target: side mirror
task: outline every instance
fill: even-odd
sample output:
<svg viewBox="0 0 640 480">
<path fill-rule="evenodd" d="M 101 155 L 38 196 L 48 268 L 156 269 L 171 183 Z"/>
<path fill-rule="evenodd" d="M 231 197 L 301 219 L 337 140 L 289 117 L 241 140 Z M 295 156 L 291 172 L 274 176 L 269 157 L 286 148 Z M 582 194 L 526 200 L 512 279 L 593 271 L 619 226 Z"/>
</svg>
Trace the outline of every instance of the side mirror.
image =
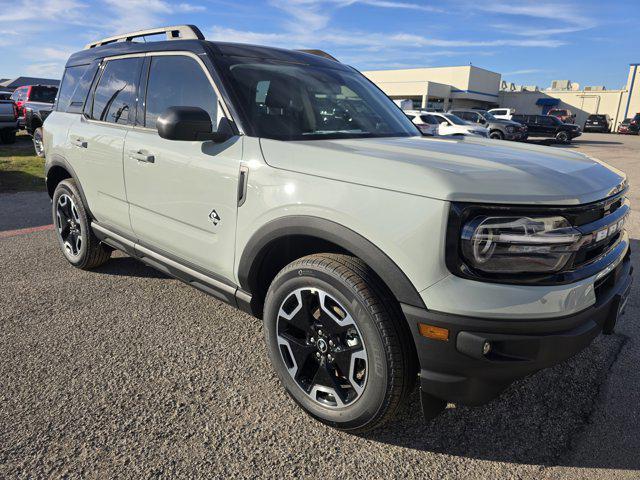
<svg viewBox="0 0 640 480">
<path fill-rule="evenodd" d="M 175 106 L 169 108 L 159 116 L 156 123 L 156 127 L 161 138 L 179 141 L 203 141 L 210 140 L 214 142 L 219 143 L 226 141 L 233 135 L 229 126 L 228 122 L 221 123 L 220 128 L 218 132 L 212 132 L 212 122 L 208 113 L 203 109 L 199 107 L 191 107 Z"/>
</svg>

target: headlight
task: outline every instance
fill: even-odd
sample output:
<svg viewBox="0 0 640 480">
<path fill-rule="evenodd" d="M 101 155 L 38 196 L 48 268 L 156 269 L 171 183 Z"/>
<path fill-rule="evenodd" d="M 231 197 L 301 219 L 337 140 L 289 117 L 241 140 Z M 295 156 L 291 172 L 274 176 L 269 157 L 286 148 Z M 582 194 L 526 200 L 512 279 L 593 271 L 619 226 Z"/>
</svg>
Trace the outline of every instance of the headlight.
<svg viewBox="0 0 640 480">
<path fill-rule="evenodd" d="M 463 226 L 461 237 L 461 248 L 464 259 L 472 268 L 488 273 L 549 273 L 556 272 L 563 268 L 575 251 L 579 248 L 580 232 L 571 226 L 568 220 L 560 216 L 537 217 L 521 216 L 477 216 Z"/>
<path fill-rule="evenodd" d="M 509 133 L 513 133 L 514 131 L 514 127 L 509 125 L 509 126 L 506 127 L 506 131 Z"/>
</svg>

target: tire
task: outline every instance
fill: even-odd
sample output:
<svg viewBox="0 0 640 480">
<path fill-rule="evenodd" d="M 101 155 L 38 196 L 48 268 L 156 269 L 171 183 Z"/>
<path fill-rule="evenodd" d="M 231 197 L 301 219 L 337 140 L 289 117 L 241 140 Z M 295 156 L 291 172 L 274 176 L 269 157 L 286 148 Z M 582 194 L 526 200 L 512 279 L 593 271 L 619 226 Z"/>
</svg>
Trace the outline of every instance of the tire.
<svg viewBox="0 0 640 480">
<path fill-rule="evenodd" d="M 335 254 L 318 254 L 301 258 L 291 263 L 277 274 L 268 291 L 264 309 L 265 336 L 271 361 L 287 393 L 312 417 L 335 428 L 352 432 L 363 432 L 377 427 L 392 418 L 414 387 L 417 374 L 417 359 L 410 332 L 397 303 L 375 274 L 360 260 L 351 256 Z M 327 383 L 335 388 L 326 389 Z"/>
<path fill-rule="evenodd" d="M 570 136 L 568 135 L 566 131 L 561 131 L 556 134 L 555 138 L 557 142 L 564 144 L 568 144 L 572 141 L 571 140 Z"/>
<path fill-rule="evenodd" d="M 101 243 L 90 228 L 90 220 L 76 185 L 72 179 L 65 179 L 57 185 L 53 195 L 52 208 L 53 222 L 57 238 L 65 258 L 75 267 L 86 270 L 98 267 L 103 264 L 110 258 L 112 249 Z"/>
<path fill-rule="evenodd" d="M 501 131 L 497 130 L 490 131 L 489 138 L 499 140 L 504 140 L 504 135 Z"/>
<path fill-rule="evenodd" d="M 5 130 L 0 132 L 0 139 L 1 143 L 7 144 L 11 144 L 15 143 L 16 139 L 16 132 L 14 131 L 9 131 Z"/>
<path fill-rule="evenodd" d="M 37 157 L 44 158 L 45 156 L 44 148 L 43 143 L 43 136 L 42 127 L 38 127 L 33 131 L 32 138 L 35 152 Z"/>
</svg>

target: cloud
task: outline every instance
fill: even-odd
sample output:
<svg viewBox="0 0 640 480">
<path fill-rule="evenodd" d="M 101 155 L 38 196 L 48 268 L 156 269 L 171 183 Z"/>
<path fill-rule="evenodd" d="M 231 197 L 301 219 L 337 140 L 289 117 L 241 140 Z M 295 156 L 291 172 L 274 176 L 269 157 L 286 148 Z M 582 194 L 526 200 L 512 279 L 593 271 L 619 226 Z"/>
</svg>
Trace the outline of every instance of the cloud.
<svg viewBox="0 0 640 480">
<path fill-rule="evenodd" d="M 546 72 L 545 70 L 532 68 L 534 69 L 526 69 L 516 70 L 504 73 L 501 75 L 506 76 L 511 75 L 509 76 L 525 75 L 529 74 Z"/>
<path fill-rule="evenodd" d="M 49 22 L 58 20 L 69 21 L 73 21 L 82 17 L 82 11 L 87 6 L 75 0 L 21 0 L 10 3 L 0 11 L 0 23 L 11 22 L 14 29 L 20 26 L 20 22 L 24 22 L 33 20 L 38 21 L 42 20 Z"/>
<path fill-rule="evenodd" d="M 31 64 L 26 66 L 25 70 L 25 74 L 31 76 L 47 78 L 60 79 L 62 75 L 64 68 L 64 62 L 46 62 L 42 63 L 37 63 Z"/>
</svg>

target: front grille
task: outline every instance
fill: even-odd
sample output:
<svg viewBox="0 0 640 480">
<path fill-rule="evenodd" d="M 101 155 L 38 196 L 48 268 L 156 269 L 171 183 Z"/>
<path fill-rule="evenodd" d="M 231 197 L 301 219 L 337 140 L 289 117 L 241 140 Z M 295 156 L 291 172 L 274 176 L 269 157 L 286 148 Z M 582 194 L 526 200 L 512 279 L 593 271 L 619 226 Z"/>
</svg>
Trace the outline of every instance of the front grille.
<svg viewBox="0 0 640 480">
<path fill-rule="evenodd" d="M 629 210 L 628 202 L 623 192 L 615 196 L 600 202 L 593 204 L 576 215 L 572 220 L 573 225 L 583 234 L 581 245 L 564 270 L 575 270 L 597 261 L 611 252 L 622 241 L 624 234 L 624 226 Z"/>
</svg>

